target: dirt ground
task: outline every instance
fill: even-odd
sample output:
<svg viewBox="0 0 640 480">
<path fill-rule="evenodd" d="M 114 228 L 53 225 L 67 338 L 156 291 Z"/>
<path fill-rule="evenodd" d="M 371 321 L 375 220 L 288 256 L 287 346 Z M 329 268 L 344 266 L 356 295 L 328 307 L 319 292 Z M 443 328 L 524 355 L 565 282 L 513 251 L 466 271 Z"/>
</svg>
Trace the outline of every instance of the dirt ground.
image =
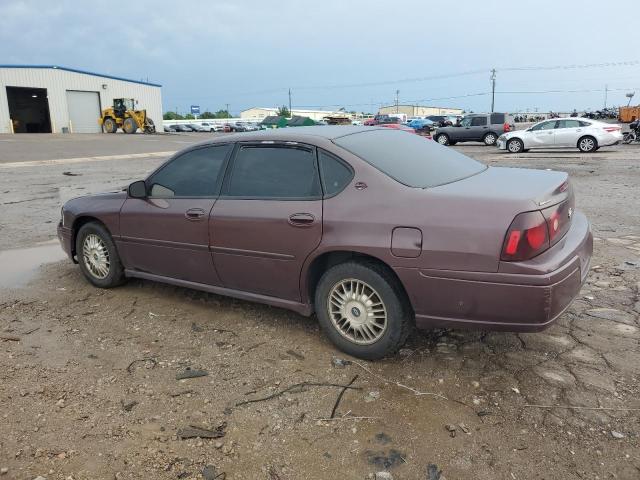
<svg viewBox="0 0 640 480">
<path fill-rule="evenodd" d="M 135 279 L 115 290 L 91 288 L 71 262 L 59 261 L 42 266 L 23 288 L 0 289 L 0 479 L 215 479 L 261 479 L 272 480 L 373 478 L 375 472 L 387 471 L 396 479 L 640 479 L 640 172 L 638 147 L 617 146 L 589 155 L 568 151 L 507 155 L 477 144 L 454 147 L 488 164 L 568 170 L 576 190 L 577 204 L 590 218 L 596 239 L 591 275 L 579 297 L 555 325 L 543 333 L 521 334 L 444 330 L 416 332 L 397 356 L 376 362 L 357 361 L 339 352 L 320 334 L 316 321 L 284 310 Z M 0 168 L 0 261 L 16 264 L 51 246 L 5 251 L 52 238 L 61 202 L 75 195 L 123 186 L 154 168 L 165 156 L 151 152 L 145 157 L 32 163 Z M 206 376 L 176 380 L 176 374 L 207 372 Z M 344 392 L 331 420 L 340 392 Z"/>
</svg>

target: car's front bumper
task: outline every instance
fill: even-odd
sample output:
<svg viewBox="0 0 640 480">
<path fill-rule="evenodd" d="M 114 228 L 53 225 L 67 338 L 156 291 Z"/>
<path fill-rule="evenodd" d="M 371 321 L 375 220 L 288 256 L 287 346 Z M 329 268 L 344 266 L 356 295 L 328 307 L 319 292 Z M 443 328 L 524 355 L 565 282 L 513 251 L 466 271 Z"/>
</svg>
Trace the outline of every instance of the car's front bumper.
<svg viewBox="0 0 640 480">
<path fill-rule="evenodd" d="M 57 235 L 60 243 L 63 250 L 72 261 L 75 261 L 73 255 L 73 248 L 72 244 L 73 240 L 73 233 L 71 229 L 63 226 L 61 222 L 57 225 Z"/>
<path fill-rule="evenodd" d="M 530 261 L 509 265 L 498 272 L 466 272 L 401 268 L 395 269 L 407 291 L 416 315 L 417 328 L 467 328 L 514 331 L 538 331 L 548 327 L 566 310 L 577 295 L 586 279 L 593 248 L 593 241 L 590 226 L 583 214 L 576 212 L 570 229 L 563 239 L 546 252 Z M 511 273 L 520 269 L 531 273 Z"/>
</svg>

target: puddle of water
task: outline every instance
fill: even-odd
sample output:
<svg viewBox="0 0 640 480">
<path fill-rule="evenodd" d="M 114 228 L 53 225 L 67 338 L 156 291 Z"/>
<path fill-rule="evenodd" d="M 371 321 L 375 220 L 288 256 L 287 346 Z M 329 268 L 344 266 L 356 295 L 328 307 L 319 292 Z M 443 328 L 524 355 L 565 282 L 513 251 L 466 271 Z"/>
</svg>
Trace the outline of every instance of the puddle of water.
<svg viewBox="0 0 640 480">
<path fill-rule="evenodd" d="M 25 286 L 36 274 L 40 266 L 49 263 L 57 262 L 67 257 L 57 240 L 51 240 L 29 248 L 16 249 L 0 251 L 0 288 L 16 288 Z"/>
</svg>

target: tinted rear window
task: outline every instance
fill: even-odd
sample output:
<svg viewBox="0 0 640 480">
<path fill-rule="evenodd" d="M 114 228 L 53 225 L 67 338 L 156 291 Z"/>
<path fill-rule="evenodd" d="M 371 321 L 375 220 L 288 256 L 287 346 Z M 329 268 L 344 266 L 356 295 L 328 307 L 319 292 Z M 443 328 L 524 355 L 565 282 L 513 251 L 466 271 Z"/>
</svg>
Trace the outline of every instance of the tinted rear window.
<svg viewBox="0 0 640 480">
<path fill-rule="evenodd" d="M 380 130 L 368 131 L 336 138 L 334 143 L 358 156 L 397 181 L 410 187 L 427 188 L 453 182 L 476 174 L 486 169 L 486 166 L 448 147 L 442 146 L 433 141 L 414 134 L 395 130 Z"/>
</svg>

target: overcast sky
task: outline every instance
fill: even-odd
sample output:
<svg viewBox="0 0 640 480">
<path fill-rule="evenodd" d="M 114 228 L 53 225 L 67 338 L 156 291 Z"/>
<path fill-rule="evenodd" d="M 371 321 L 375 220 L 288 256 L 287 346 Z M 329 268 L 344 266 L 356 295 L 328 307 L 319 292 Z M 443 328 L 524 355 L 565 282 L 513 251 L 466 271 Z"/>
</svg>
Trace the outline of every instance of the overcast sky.
<svg viewBox="0 0 640 480">
<path fill-rule="evenodd" d="M 136 79 L 145 79 L 162 84 L 164 109 L 186 111 L 192 103 L 203 109 L 218 110 L 228 103 L 233 114 L 252 106 L 274 106 L 288 103 L 287 89 L 292 88 L 293 107 L 374 111 L 381 103 L 392 104 L 398 88 L 400 102 L 457 107 L 481 112 L 490 108 L 490 69 L 497 68 L 496 111 L 602 109 L 608 84 L 608 105 L 627 104 L 626 93 L 635 89 L 640 99 L 640 38 L 634 26 L 640 17 L 640 0 L 454 0 L 438 2 L 403 0 L 247 0 L 94 2 L 56 0 L 1 0 L 0 5 L 0 64 L 54 64 Z M 530 70 L 507 70 L 519 67 L 542 67 L 605 64 L 617 65 L 582 68 Z M 553 90 L 558 93 L 521 93 Z"/>
</svg>

